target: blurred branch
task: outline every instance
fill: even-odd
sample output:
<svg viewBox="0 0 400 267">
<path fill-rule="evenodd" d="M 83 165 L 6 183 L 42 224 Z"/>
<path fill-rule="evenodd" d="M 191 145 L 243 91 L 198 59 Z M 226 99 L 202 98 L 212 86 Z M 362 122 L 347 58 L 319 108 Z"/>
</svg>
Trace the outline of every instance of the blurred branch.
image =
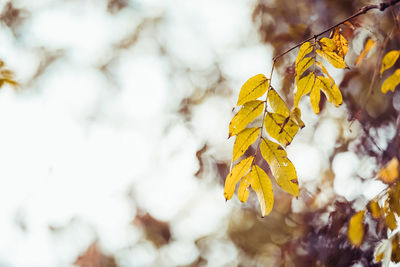
<svg viewBox="0 0 400 267">
<path fill-rule="evenodd" d="M 279 58 L 305 43 L 322 35 L 330 31 L 340 25 L 361 15 L 365 14 L 370 10 L 375 9 L 379 9 L 380 11 L 384 11 L 385 9 L 398 3 L 400 0 L 391 0 L 387 2 L 383 2 L 378 5 L 368 5 L 363 7 L 357 12 L 343 20 L 334 25 L 319 33 L 314 35 L 311 37 L 303 41 L 283 52 L 277 56 L 276 55 L 273 59 L 274 62 Z"/>
</svg>

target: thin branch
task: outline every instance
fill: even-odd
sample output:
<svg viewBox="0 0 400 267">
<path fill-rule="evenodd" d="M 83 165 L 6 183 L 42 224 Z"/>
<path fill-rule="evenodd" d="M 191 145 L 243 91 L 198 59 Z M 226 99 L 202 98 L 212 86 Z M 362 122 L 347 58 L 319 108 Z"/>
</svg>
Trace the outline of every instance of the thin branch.
<svg viewBox="0 0 400 267">
<path fill-rule="evenodd" d="M 379 9 L 380 11 L 384 11 L 385 9 L 398 3 L 400 0 L 391 0 L 389 1 L 380 3 L 379 5 L 370 5 L 362 7 L 359 11 L 345 19 L 330 27 L 319 33 L 314 35 L 292 47 L 282 53 L 278 55 L 273 58 L 274 61 L 298 47 L 307 42 L 317 38 L 322 35 L 330 31 L 338 26 L 359 16 L 367 13 L 369 10 L 374 9 Z"/>
</svg>

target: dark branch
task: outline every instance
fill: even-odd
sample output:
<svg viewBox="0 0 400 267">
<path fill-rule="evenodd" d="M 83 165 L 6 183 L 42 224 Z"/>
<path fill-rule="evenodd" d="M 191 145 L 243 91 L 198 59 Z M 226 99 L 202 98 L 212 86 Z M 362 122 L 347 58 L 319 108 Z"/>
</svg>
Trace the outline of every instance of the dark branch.
<svg viewBox="0 0 400 267">
<path fill-rule="evenodd" d="M 273 58 L 273 61 L 275 61 L 279 58 L 305 43 L 322 35 L 330 31 L 338 26 L 359 16 L 367 13 L 369 10 L 374 9 L 379 9 L 380 11 L 384 11 L 385 9 L 398 3 L 400 0 L 391 0 L 389 1 L 380 3 L 379 5 L 370 5 L 362 7 L 359 11 L 334 25 L 319 33 L 314 35 L 311 37 L 301 42 Z"/>
</svg>

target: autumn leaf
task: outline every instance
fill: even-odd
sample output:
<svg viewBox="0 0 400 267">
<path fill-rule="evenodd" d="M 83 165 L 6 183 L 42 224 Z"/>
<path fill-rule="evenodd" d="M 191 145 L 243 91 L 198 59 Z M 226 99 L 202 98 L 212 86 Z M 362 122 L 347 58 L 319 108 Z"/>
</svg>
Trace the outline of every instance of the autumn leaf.
<svg viewBox="0 0 400 267">
<path fill-rule="evenodd" d="M 255 164 L 250 173 L 251 177 L 250 183 L 257 196 L 260 205 L 262 217 L 268 215 L 272 210 L 274 199 L 273 193 L 272 184 L 267 174 L 258 166 Z"/>
<path fill-rule="evenodd" d="M 400 51 L 398 50 L 392 50 L 385 55 L 382 60 L 382 63 L 380 71 L 380 75 L 382 76 L 382 73 L 386 70 L 390 68 L 394 65 L 398 58 L 400 54 Z"/>
<path fill-rule="evenodd" d="M 325 59 L 335 67 L 338 68 L 343 69 L 341 68 L 346 68 L 347 66 L 344 60 L 338 55 L 334 52 L 328 52 L 318 49 L 316 51 L 319 55 Z"/>
<path fill-rule="evenodd" d="M 360 211 L 351 217 L 349 224 L 348 232 L 348 236 L 349 240 L 354 246 L 358 247 L 361 246 L 364 237 L 364 233 L 363 220 L 365 211 Z"/>
<path fill-rule="evenodd" d="M 303 59 L 296 65 L 296 81 L 298 81 L 301 77 L 304 72 L 314 63 L 314 58 L 308 57 L 307 57 Z"/>
<path fill-rule="evenodd" d="M 276 91 L 272 88 L 271 88 L 268 93 L 268 100 L 271 107 L 274 112 L 284 116 L 287 117 L 290 115 L 290 112 L 286 104 Z"/>
<path fill-rule="evenodd" d="M 298 63 L 308 54 L 313 51 L 313 46 L 310 42 L 306 42 L 300 46 L 299 52 L 295 62 L 296 68 L 297 68 Z"/>
<path fill-rule="evenodd" d="M 375 45 L 375 42 L 370 38 L 368 38 L 368 39 L 365 43 L 364 47 L 360 54 L 357 58 L 355 62 L 356 67 L 358 65 L 359 65 L 368 53 L 371 48 Z"/>
<path fill-rule="evenodd" d="M 334 33 L 332 39 L 334 42 L 336 46 L 336 50 L 338 55 L 343 58 L 346 56 L 348 49 L 348 42 L 346 38 L 339 32 L 339 27 L 335 28 Z"/>
<path fill-rule="evenodd" d="M 299 127 L 290 117 L 286 117 L 276 113 L 267 112 L 264 123 L 265 123 L 267 133 L 273 138 L 277 140 L 279 143 L 285 147 L 291 143 L 294 137 L 298 131 Z"/>
<path fill-rule="evenodd" d="M 237 184 L 240 179 L 245 175 L 246 175 L 250 168 L 252 164 L 254 158 L 252 155 L 251 157 L 245 158 L 232 168 L 231 172 L 228 175 L 225 181 L 224 196 L 226 200 L 227 200 L 231 199 L 234 193 L 236 184 Z"/>
<path fill-rule="evenodd" d="M 386 199 L 385 206 L 385 212 L 388 213 L 389 211 L 397 213 L 397 215 L 399 215 L 400 217 L 400 183 L 394 183 L 390 188 L 388 192 L 388 198 Z"/>
<path fill-rule="evenodd" d="M 250 123 L 262 113 L 264 108 L 264 102 L 259 100 L 256 100 L 245 103 L 242 108 L 232 119 L 229 126 L 229 137 L 235 135 L 236 135 L 246 128 L 246 126 Z"/>
<path fill-rule="evenodd" d="M 235 161 L 241 157 L 245 152 L 248 148 L 250 146 L 256 141 L 260 131 L 261 130 L 257 127 L 253 128 L 249 128 L 242 131 L 236 136 L 236 138 L 233 149 L 233 161 Z"/>
<path fill-rule="evenodd" d="M 265 94 L 269 86 L 269 82 L 267 78 L 263 74 L 259 74 L 254 76 L 247 80 L 241 88 L 239 95 L 238 101 L 237 102 L 237 106 L 242 105 L 250 101 L 255 100 Z"/>
<path fill-rule="evenodd" d="M 387 213 L 385 219 L 386 225 L 389 229 L 393 231 L 394 230 L 397 228 L 397 222 L 395 216 L 395 214 L 394 213 L 390 211 L 388 214 Z"/>
<path fill-rule="evenodd" d="M 321 57 L 325 59 L 335 67 L 338 68 L 346 68 L 347 66 L 344 60 L 341 56 L 337 54 L 336 50 L 336 46 L 335 42 L 331 39 L 326 38 L 322 38 L 318 43 L 320 44 L 321 48 L 322 49 L 317 49 L 316 51 Z"/>
<path fill-rule="evenodd" d="M 322 76 L 318 76 L 316 80 L 319 80 L 319 87 L 324 93 L 327 97 L 329 102 L 333 104 L 337 107 L 342 104 L 343 100 L 342 95 L 339 89 L 332 79 L 330 79 Z"/>
<path fill-rule="evenodd" d="M 394 91 L 396 87 L 400 82 L 400 69 L 397 69 L 393 74 L 386 79 L 382 85 L 381 89 L 382 93 L 387 93 L 389 90 Z"/>
<path fill-rule="evenodd" d="M 294 97 L 294 103 L 296 107 L 297 107 L 301 98 L 302 97 L 310 92 L 315 85 L 315 74 L 313 73 L 311 73 L 304 77 L 298 81 L 297 86 L 297 90 Z"/>
<path fill-rule="evenodd" d="M 320 96 L 320 80 L 318 79 L 316 79 L 314 84 L 312 88 L 311 87 L 310 98 L 311 105 L 315 114 L 318 114 L 320 110 L 319 108 Z"/>
<path fill-rule="evenodd" d="M 245 176 L 243 177 L 240 183 L 238 191 L 238 197 L 240 201 L 244 203 L 248 201 L 247 200 L 249 195 L 249 189 L 251 177 L 251 172 L 250 172 Z"/>
<path fill-rule="evenodd" d="M 269 140 L 263 138 L 261 142 L 260 149 L 261 153 L 263 157 L 269 165 L 272 173 L 277 181 L 278 185 L 290 194 L 297 197 L 299 192 L 299 189 L 296 171 L 292 162 L 288 159 L 286 151 L 278 144 Z"/>
<path fill-rule="evenodd" d="M 305 127 L 305 125 L 303 121 L 301 119 L 301 110 L 297 107 L 295 107 L 291 112 L 290 116 L 293 120 L 294 121 L 295 121 L 297 125 L 301 128 Z"/>
<path fill-rule="evenodd" d="M 381 210 L 377 201 L 371 201 L 369 205 L 370 210 L 371 214 L 374 219 L 379 219 L 381 216 Z"/>
<path fill-rule="evenodd" d="M 334 40 L 324 37 L 325 38 L 321 38 L 318 42 L 322 50 L 326 52 L 336 52 L 336 45 L 334 41 Z"/>
<path fill-rule="evenodd" d="M 385 183 L 389 184 L 392 183 L 398 179 L 399 175 L 399 162 L 397 158 L 398 157 L 393 157 L 379 172 L 378 174 L 378 178 Z"/>
</svg>

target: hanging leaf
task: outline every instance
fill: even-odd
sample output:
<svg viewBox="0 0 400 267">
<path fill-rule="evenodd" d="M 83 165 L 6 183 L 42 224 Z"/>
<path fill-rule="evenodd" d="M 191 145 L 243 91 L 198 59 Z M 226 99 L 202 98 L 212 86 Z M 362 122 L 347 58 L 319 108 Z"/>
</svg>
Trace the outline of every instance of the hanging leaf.
<svg viewBox="0 0 400 267">
<path fill-rule="evenodd" d="M 242 105 L 250 101 L 255 100 L 265 94 L 269 86 L 269 82 L 267 78 L 263 74 L 259 74 L 254 76 L 247 80 L 243 86 L 242 86 L 240 91 L 238 100 L 237 105 Z"/>
<path fill-rule="evenodd" d="M 377 201 L 371 201 L 369 205 L 370 210 L 371 214 L 374 219 L 379 219 L 381 216 L 381 210 Z"/>
<path fill-rule="evenodd" d="M 272 173 L 277 181 L 278 185 L 290 194 L 297 197 L 299 192 L 299 189 L 296 171 L 292 162 L 288 159 L 286 151 L 278 144 L 269 140 L 263 138 L 261 142 L 260 149 L 261 153 L 263 157 L 269 165 Z"/>
<path fill-rule="evenodd" d="M 389 90 L 394 91 L 396 87 L 400 82 L 400 69 L 397 69 L 393 74 L 386 79 L 382 85 L 381 89 L 382 93 L 387 93 Z"/>
<path fill-rule="evenodd" d="M 396 212 L 395 213 L 400 216 L 400 183 L 394 183 L 389 189 L 388 194 L 388 198 L 386 199 L 385 208 L 385 212 L 388 213 L 390 208 L 391 213 L 392 212 Z"/>
<path fill-rule="evenodd" d="M 348 233 L 348 237 L 350 241 L 354 246 L 359 247 L 362 243 L 364 235 L 363 220 L 365 211 L 360 211 L 351 217 L 349 224 Z"/>
<path fill-rule="evenodd" d="M 335 28 L 334 33 L 332 39 L 334 42 L 336 46 L 336 50 L 338 55 L 343 58 L 346 56 L 348 49 L 348 42 L 346 38 L 339 32 L 339 27 Z"/>
<path fill-rule="evenodd" d="M 322 50 L 318 49 L 316 50 L 319 55 L 325 59 L 335 67 L 338 68 L 343 69 L 341 68 L 346 68 L 347 66 L 344 60 L 334 52 L 326 52 Z"/>
<path fill-rule="evenodd" d="M 386 225 L 389 229 L 393 231 L 394 230 L 397 228 L 397 222 L 395 216 L 395 214 L 394 213 L 390 211 L 391 212 L 387 213 L 385 219 Z"/>
<path fill-rule="evenodd" d="M 392 239 L 392 244 L 391 259 L 394 263 L 398 263 L 400 260 L 400 245 L 399 247 L 400 241 L 399 234 L 397 233 Z"/>
<path fill-rule="evenodd" d="M 294 103 L 296 107 L 297 107 L 301 98 L 302 97 L 310 92 L 311 90 L 315 85 L 315 75 L 314 73 L 310 73 L 305 77 L 299 80 L 297 84 L 297 90 L 294 97 Z"/>
<path fill-rule="evenodd" d="M 225 181 L 224 196 L 226 200 L 227 200 L 231 199 L 234 193 L 235 189 L 235 187 L 238 182 L 249 170 L 252 164 L 254 158 L 252 155 L 251 157 L 245 158 L 232 168 L 231 172 L 228 175 Z"/>
<path fill-rule="evenodd" d="M 397 158 L 398 157 L 393 157 L 379 172 L 378 174 L 378 178 L 385 183 L 389 184 L 392 183 L 398 179 L 399 175 L 399 162 Z"/>
<path fill-rule="evenodd" d="M 320 80 L 316 78 L 314 86 L 311 89 L 310 95 L 310 99 L 311 105 L 315 114 L 318 114 L 320 110 L 319 108 L 320 96 Z"/>
<path fill-rule="evenodd" d="M 243 177 L 240 183 L 238 191 L 238 197 L 240 201 L 244 203 L 248 201 L 247 200 L 249 195 L 249 189 L 251 177 L 251 172 L 250 172 L 245 176 Z"/>
<path fill-rule="evenodd" d="M 313 46 L 310 42 L 306 42 L 300 46 L 299 52 L 295 62 L 296 68 L 297 68 L 298 63 L 308 54 L 313 51 Z"/>
<path fill-rule="evenodd" d="M 357 58 L 355 62 L 356 67 L 358 65 L 359 65 L 368 53 L 371 48 L 375 45 L 375 42 L 370 38 L 368 38 L 361 53 L 360 54 Z"/>
<path fill-rule="evenodd" d="M 295 107 L 291 112 L 290 116 L 297 125 L 301 128 L 305 127 L 305 125 L 303 121 L 301 119 L 301 110 L 297 107 Z"/>
<path fill-rule="evenodd" d="M 308 57 L 307 57 L 303 59 L 296 65 L 296 81 L 298 81 L 301 77 L 304 72 L 314 63 L 314 58 Z"/>
<path fill-rule="evenodd" d="M 398 58 L 400 54 L 400 51 L 398 50 L 393 50 L 389 52 L 383 57 L 382 62 L 380 73 L 381 77 L 384 71 L 390 68 L 394 65 Z"/>
<path fill-rule="evenodd" d="M 322 51 L 329 52 L 336 52 L 336 45 L 334 41 L 334 40 L 324 37 L 319 40 L 318 43 L 320 46 Z"/>
<path fill-rule="evenodd" d="M 246 126 L 250 123 L 262 113 L 264 109 L 264 102 L 259 100 L 256 100 L 245 103 L 242 108 L 232 119 L 229 126 L 229 135 L 228 139 L 231 136 L 236 135 L 246 128 Z"/>
<path fill-rule="evenodd" d="M 273 193 L 272 184 L 267 174 L 258 166 L 255 164 L 250 173 L 251 177 L 250 183 L 257 196 L 260 205 L 262 217 L 266 216 L 271 212 L 273 205 L 274 200 Z"/>
<path fill-rule="evenodd" d="M 343 58 L 336 53 L 336 46 L 335 42 L 331 39 L 326 38 L 322 38 L 318 43 L 320 44 L 321 48 L 322 49 L 317 49 L 316 51 L 319 55 L 325 59 L 335 67 L 338 68 L 345 68 L 347 67 L 345 62 Z"/>
<path fill-rule="evenodd" d="M 290 117 L 286 117 L 276 113 L 267 112 L 265 119 L 265 124 L 267 133 L 273 138 L 277 140 L 279 143 L 285 147 L 291 143 L 294 137 L 298 131 L 299 127 Z"/>
<path fill-rule="evenodd" d="M 318 75 L 317 80 L 319 80 L 319 84 L 320 89 L 324 92 L 328 99 L 328 101 L 335 105 L 337 107 L 342 104 L 343 101 L 341 92 L 333 80 L 331 80 L 328 78 L 320 76 L 319 77 Z"/>
<path fill-rule="evenodd" d="M 250 146 L 256 141 L 260 131 L 261 130 L 257 127 L 253 128 L 249 128 L 242 131 L 236 136 L 236 138 L 233 149 L 233 161 L 235 161 L 241 157 L 245 152 L 248 148 Z"/>
<path fill-rule="evenodd" d="M 276 91 L 272 88 L 271 88 L 268 93 L 268 101 L 271 107 L 274 112 L 284 116 L 287 117 L 290 115 L 290 112 L 286 104 Z"/>
</svg>

